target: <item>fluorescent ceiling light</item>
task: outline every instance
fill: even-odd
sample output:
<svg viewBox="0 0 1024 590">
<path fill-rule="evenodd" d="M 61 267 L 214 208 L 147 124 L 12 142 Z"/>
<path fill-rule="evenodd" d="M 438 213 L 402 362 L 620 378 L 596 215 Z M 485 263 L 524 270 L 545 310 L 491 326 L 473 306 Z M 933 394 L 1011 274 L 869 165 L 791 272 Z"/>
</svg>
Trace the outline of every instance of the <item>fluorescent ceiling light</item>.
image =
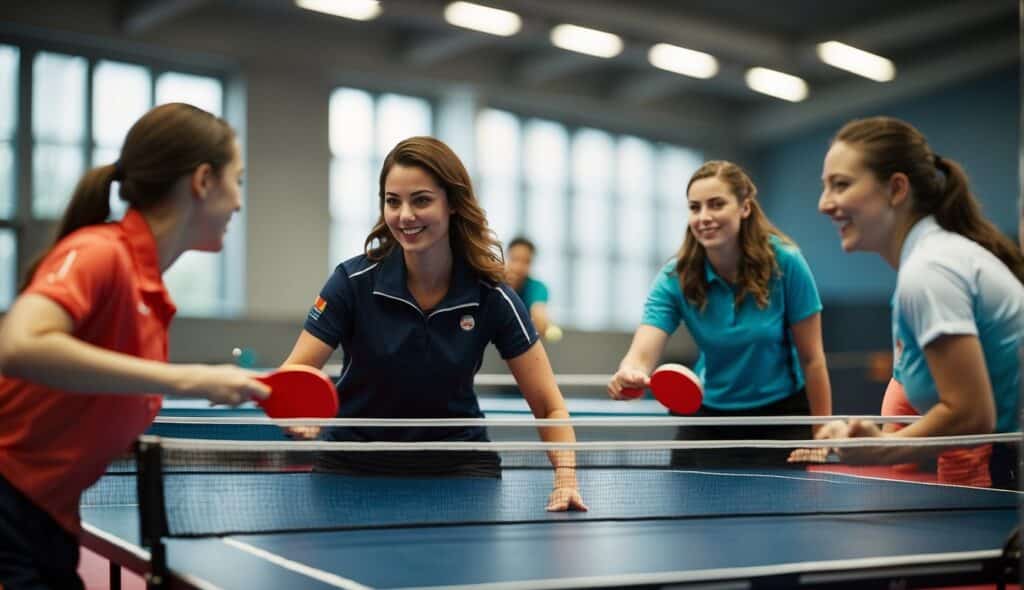
<svg viewBox="0 0 1024 590">
<path fill-rule="evenodd" d="M 696 78 L 706 79 L 715 76 L 719 69 L 718 61 L 712 56 L 708 54 L 665 43 L 660 43 L 652 46 L 648 53 L 648 60 L 654 66 L 664 70 Z"/>
<path fill-rule="evenodd" d="M 895 76 L 895 68 L 893 63 L 888 59 L 836 41 L 828 41 L 817 45 L 817 54 L 822 61 L 834 67 L 880 82 L 885 82 L 893 80 Z"/>
<path fill-rule="evenodd" d="M 560 24 L 552 29 L 550 37 L 553 44 L 563 49 L 603 58 L 611 58 L 621 53 L 623 46 L 623 40 L 618 36 L 610 33 L 569 24 Z"/>
<path fill-rule="evenodd" d="M 510 36 L 519 32 L 523 23 L 518 14 L 469 2 L 458 1 L 450 3 L 445 9 L 444 16 L 447 22 L 452 25 L 500 36 Z"/>
<path fill-rule="evenodd" d="M 791 102 L 800 102 L 808 96 L 808 88 L 806 82 L 801 78 L 773 70 L 761 67 L 754 67 L 746 71 L 745 80 L 749 88 L 755 91 Z"/>
<path fill-rule="evenodd" d="M 296 5 L 307 10 L 315 11 L 351 19 L 364 21 L 376 18 L 381 12 L 379 0 L 295 0 Z"/>
</svg>

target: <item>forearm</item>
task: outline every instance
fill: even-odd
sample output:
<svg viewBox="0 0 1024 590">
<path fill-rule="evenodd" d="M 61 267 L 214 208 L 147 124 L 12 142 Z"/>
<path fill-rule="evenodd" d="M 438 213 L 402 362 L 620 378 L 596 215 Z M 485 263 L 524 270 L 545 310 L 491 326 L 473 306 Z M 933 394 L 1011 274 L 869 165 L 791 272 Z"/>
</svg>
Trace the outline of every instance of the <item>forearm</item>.
<svg viewBox="0 0 1024 590">
<path fill-rule="evenodd" d="M 544 337 L 549 326 L 549 321 L 545 310 L 539 308 L 539 304 L 535 304 L 533 308 L 531 308 L 531 320 L 533 323 L 535 328 L 540 336 Z"/>
<path fill-rule="evenodd" d="M 896 431 L 884 433 L 885 438 L 891 439 L 948 436 L 974 433 L 964 431 L 957 426 L 958 421 L 955 415 L 948 406 L 940 402 L 916 422 Z M 919 462 L 931 459 L 951 447 L 938 446 L 910 447 L 906 446 L 888 446 L 878 448 L 878 463 L 889 464 Z"/>
<path fill-rule="evenodd" d="M 134 394 L 144 393 L 180 394 L 179 379 L 183 368 L 107 350 L 84 342 L 64 332 L 51 332 L 22 341 L 5 355 L 4 376 L 30 381 L 59 390 L 76 393 Z"/>
<path fill-rule="evenodd" d="M 647 351 L 637 350 L 631 348 L 623 358 L 619 365 L 619 370 L 636 370 L 648 375 L 652 372 L 656 365 L 659 356 Z"/>
<path fill-rule="evenodd" d="M 555 469 L 555 487 L 576 487 L 576 477 L 575 473 L 576 463 L 575 451 L 570 450 L 549 450 L 547 454 L 550 462 Z M 574 443 L 576 439 L 574 430 L 572 426 L 556 426 L 552 427 L 541 427 L 537 429 L 542 441 L 550 443 Z M 569 412 L 563 407 L 552 410 L 542 417 L 552 419 L 569 419 Z"/>
<path fill-rule="evenodd" d="M 822 359 L 808 363 L 803 366 L 805 378 L 805 383 L 811 415 L 816 416 L 832 416 L 832 399 L 830 381 L 823 357 Z"/>
</svg>

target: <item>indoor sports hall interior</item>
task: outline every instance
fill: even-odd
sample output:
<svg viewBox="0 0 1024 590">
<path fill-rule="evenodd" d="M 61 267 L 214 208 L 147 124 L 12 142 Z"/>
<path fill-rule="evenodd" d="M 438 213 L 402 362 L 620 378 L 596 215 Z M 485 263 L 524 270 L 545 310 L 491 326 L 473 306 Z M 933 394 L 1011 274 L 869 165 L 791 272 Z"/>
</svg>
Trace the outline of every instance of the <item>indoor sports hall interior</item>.
<svg viewBox="0 0 1024 590">
<path fill-rule="evenodd" d="M 529 276 L 547 286 L 546 324 L 539 335 L 572 421 L 578 445 L 546 448 L 509 366 L 493 344 L 485 351 L 474 385 L 481 406 L 491 443 L 462 450 L 439 443 L 436 451 L 500 453 L 501 478 L 347 477 L 309 471 L 330 443 L 293 436 L 250 403 L 233 409 L 168 397 L 151 431 L 82 498 L 82 576 L 88 590 L 157 586 L 204 588 L 436 588 L 703 587 L 970 588 L 1019 587 L 1018 491 L 938 483 L 935 460 L 899 465 L 849 465 L 842 445 L 741 440 L 734 448 L 810 453 L 815 460 L 773 467 L 679 468 L 675 458 L 722 441 L 676 440 L 676 429 L 705 419 L 673 415 L 648 391 L 632 402 L 609 399 L 608 385 L 632 343 L 656 276 L 679 252 L 688 228 L 687 184 L 707 160 L 733 161 L 750 175 L 765 215 L 800 248 L 820 295 L 822 337 L 834 416 L 881 418 L 883 396 L 893 377 L 892 299 L 898 273 L 878 255 L 843 252 L 836 226 L 819 211 L 823 160 L 837 131 L 851 119 L 883 115 L 907 121 L 923 133 L 936 153 L 963 165 L 985 217 L 1017 245 L 1021 216 L 1021 8 L 1019 0 L 779 0 L 37 0 L 0 2 L 0 322 L 34 259 L 46 247 L 79 177 L 91 167 L 113 163 L 131 123 L 162 102 L 187 102 L 222 117 L 236 130 L 245 162 L 242 209 L 231 219 L 221 253 L 186 252 L 163 276 L 178 310 L 170 330 L 170 362 L 235 364 L 257 372 L 277 368 L 289 355 L 334 268 L 360 253 L 381 212 L 378 183 L 384 157 L 403 138 L 432 135 L 446 143 L 464 163 L 490 227 L 503 245 L 524 236 L 533 246 Z M 585 512 L 545 512 L 552 467 L 560 453 L 574 453 Z M 658 362 L 697 368 L 700 351 L 684 324 L 669 337 Z M 1018 429 L 946 444 L 1016 444 Z M 346 362 L 340 346 L 323 369 L 333 379 L 341 378 Z M 380 460 L 418 450 L 386 447 Z M 126 212 L 114 194 L 112 218 Z M 821 425 L 804 415 L 794 423 Z"/>
</svg>

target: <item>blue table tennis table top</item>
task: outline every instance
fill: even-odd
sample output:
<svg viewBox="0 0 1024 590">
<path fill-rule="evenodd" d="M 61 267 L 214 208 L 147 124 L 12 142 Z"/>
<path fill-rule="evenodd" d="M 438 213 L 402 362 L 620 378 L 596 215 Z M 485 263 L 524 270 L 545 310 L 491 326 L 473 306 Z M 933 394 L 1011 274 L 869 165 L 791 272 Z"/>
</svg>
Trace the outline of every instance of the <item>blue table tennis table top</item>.
<svg viewBox="0 0 1024 590">
<path fill-rule="evenodd" d="M 668 416 L 668 410 L 647 393 L 647 397 L 626 401 L 618 401 L 603 397 L 565 397 L 567 408 L 572 416 Z M 264 415 L 256 404 L 247 403 L 235 408 L 220 406 L 211 407 L 206 400 L 168 398 L 164 400 L 161 416 L 235 416 Z M 480 409 L 489 417 L 498 418 L 505 416 L 515 416 L 532 415 L 524 398 L 518 395 L 478 395 Z"/>
<path fill-rule="evenodd" d="M 418 523 L 405 527 L 266 534 L 233 534 L 221 537 L 167 539 L 168 563 L 178 583 L 200 588 L 419 588 L 426 587 L 525 588 L 610 587 L 739 581 L 746 585 L 815 586 L 824 581 L 866 580 L 875 575 L 934 575 L 933 582 L 972 574 L 999 558 L 1005 541 L 1018 522 L 1017 493 L 881 480 L 850 475 L 796 471 L 583 470 L 580 484 L 591 511 L 584 513 L 545 513 L 544 508 L 551 475 L 549 470 L 511 469 L 500 479 L 433 479 L 365 478 L 309 473 L 265 474 L 169 475 L 166 483 L 167 503 L 185 502 L 196 511 L 194 520 L 220 530 L 272 530 L 283 525 L 273 504 L 247 494 L 241 501 L 225 489 L 273 489 L 274 502 L 286 498 L 298 528 L 362 519 L 379 524 Z M 136 505 L 90 505 L 88 492 L 82 508 L 84 546 L 135 571 L 148 571 L 148 554 L 140 546 Z M 133 486 L 131 476 L 106 476 L 98 486 Z M 435 521 L 443 517 L 476 524 L 453 525 Z M 357 506 L 360 517 L 351 517 L 339 506 Z"/>
</svg>

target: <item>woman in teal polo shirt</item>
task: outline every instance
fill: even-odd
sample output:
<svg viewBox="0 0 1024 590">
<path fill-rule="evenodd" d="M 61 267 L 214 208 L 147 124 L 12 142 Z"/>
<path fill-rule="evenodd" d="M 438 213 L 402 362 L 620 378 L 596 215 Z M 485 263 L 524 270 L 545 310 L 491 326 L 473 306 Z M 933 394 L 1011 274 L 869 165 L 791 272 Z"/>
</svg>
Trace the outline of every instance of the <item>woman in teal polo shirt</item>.
<svg viewBox="0 0 1024 590">
<path fill-rule="evenodd" d="M 741 167 L 726 161 L 709 161 L 695 172 L 686 188 L 690 214 L 686 236 L 677 256 L 657 274 L 650 291 L 641 321 L 630 348 L 608 386 L 610 397 L 622 400 L 622 389 L 648 387 L 650 373 L 659 362 L 667 340 L 680 324 L 685 324 L 700 351 L 695 370 L 704 383 L 704 401 L 696 416 L 831 415 L 831 392 L 823 350 L 820 323 L 821 304 L 811 272 L 795 244 L 771 224 L 756 201 L 756 187 Z M 673 465 L 698 467 L 727 466 L 786 466 L 788 449 L 724 449 L 697 452 L 685 450 L 673 453 Z M 785 426 L 709 426 L 681 427 L 677 438 L 684 440 L 735 439 L 805 439 L 813 435 L 809 426 L 789 425 Z"/>
</svg>

